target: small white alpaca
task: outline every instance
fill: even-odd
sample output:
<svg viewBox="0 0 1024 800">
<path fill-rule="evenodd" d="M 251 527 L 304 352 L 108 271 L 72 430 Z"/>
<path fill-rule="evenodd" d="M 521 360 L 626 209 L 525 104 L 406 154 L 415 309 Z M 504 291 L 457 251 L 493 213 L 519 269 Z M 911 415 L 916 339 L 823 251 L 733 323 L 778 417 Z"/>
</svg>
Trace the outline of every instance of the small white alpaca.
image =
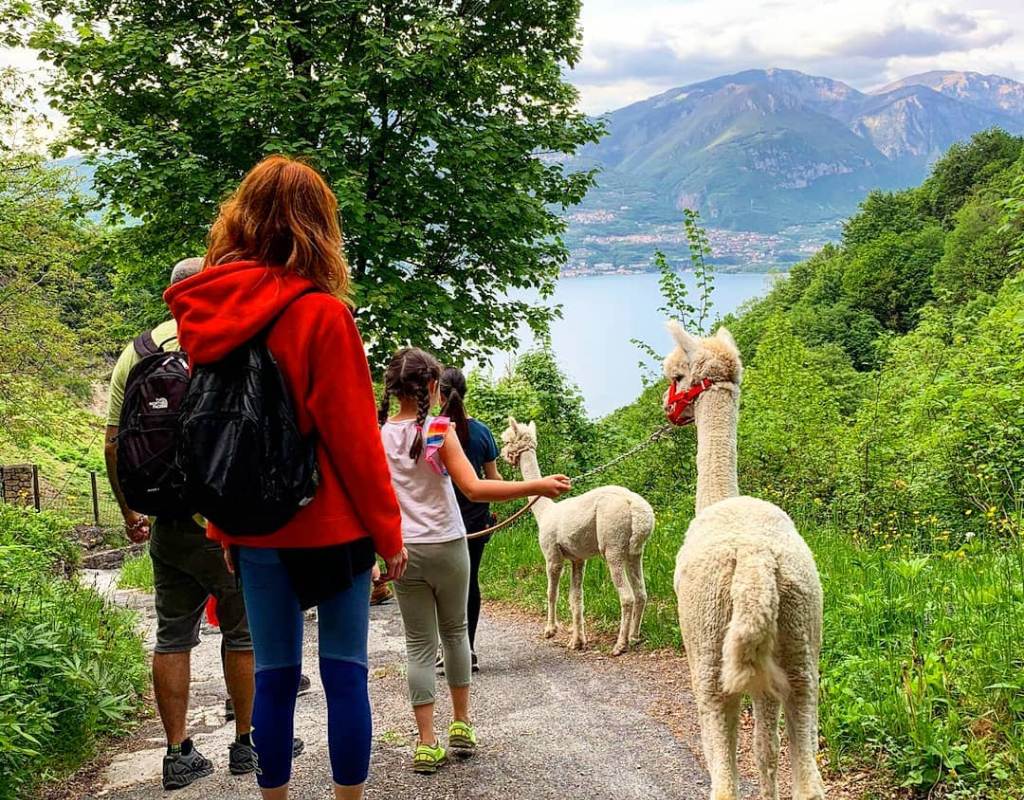
<svg viewBox="0 0 1024 800">
<path fill-rule="evenodd" d="M 704 339 L 693 337 L 675 322 L 668 326 L 678 346 L 665 360 L 665 373 L 677 395 L 703 383 L 704 389 L 687 404 L 675 408 L 671 394 L 666 394 L 665 409 L 695 420 L 697 433 L 697 472 L 696 513 L 678 555 L 674 580 L 681 629 L 700 718 L 703 747 L 712 782 L 711 800 L 734 800 L 740 796 L 736 756 L 738 720 L 743 693 L 752 695 L 755 717 L 755 754 L 760 776 L 761 799 L 777 800 L 780 704 L 785 706 L 785 721 L 790 743 L 794 800 L 822 800 L 825 791 L 816 762 L 818 727 L 819 658 L 822 622 L 822 591 L 813 555 L 786 513 L 766 501 L 737 495 L 736 438 L 742 363 L 733 338 L 725 328 Z"/>
<path fill-rule="evenodd" d="M 621 607 L 620 629 L 612 654 L 619 655 L 638 642 L 647 596 L 643 572 L 643 548 L 655 525 L 654 512 L 648 502 L 634 492 L 620 486 L 605 486 L 591 490 L 580 496 L 555 502 L 546 498 L 538 498 L 532 508 L 538 525 L 540 546 L 545 559 L 548 579 L 546 639 L 556 634 L 556 612 L 560 578 L 565 559 L 571 562 L 570 606 L 572 613 L 571 649 L 583 649 L 586 645 L 583 615 L 583 581 L 586 560 L 599 555 L 606 560 L 612 581 L 618 593 Z M 504 458 L 514 466 L 519 466 L 525 479 L 541 478 L 536 454 L 537 436 L 535 423 L 520 424 L 510 417 L 509 426 L 502 434 Z"/>
</svg>

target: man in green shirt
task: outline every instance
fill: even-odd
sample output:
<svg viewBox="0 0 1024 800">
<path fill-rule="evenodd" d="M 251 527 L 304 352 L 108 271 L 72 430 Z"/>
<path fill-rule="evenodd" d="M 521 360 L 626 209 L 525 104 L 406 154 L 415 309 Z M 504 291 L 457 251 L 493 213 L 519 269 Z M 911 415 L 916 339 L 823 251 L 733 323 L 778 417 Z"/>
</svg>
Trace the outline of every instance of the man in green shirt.
<svg viewBox="0 0 1024 800">
<path fill-rule="evenodd" d="M 131 371 L 141 360 L 132 343 L 128 343 L 120 355 L 112 372 L 109 388 L 105 458 L 109 480 L 114 494 L 124 517 L 126 534 L 132 542 L 141 543 L 150 538 L 150 523 L 148 517 L 129 508 L 117 480 L 116 471 L 116 441 L 127 380 Z M 173 351 L 178 349 L 176 321 L 172 319 L 159 324 L 151 330 L 154 342 L 165 350 Z"/>
<path fill-rule="evenodd" d="M 205 528 L 185 510 L 179 518 L 158 517 L 151 521 L 128 506 L 118 483 L 116 441 L 128 375 L 141 360 L 131 343 L 123 350 L 112 373 L 107 421 L 105 455 L 109 480 L 123 513 L 127 535 L 134 542 L 150 541 L 150 556 L 153 562 L 157 631 L 153 659 L 154 694 L 169 746 L 163 762 L 163 784 L 165 789 L 181 788 L 213 772 L 213 764 L 199 753 L 186 733 L 189 694 L 191 650 L 198 644 L 202 617 L 209 595 L 217 600 L 217 614 L 223 638 L 224 676 L 235 714 L 236 740 L 230 746 L 229 770 L 237 775 L 255 771 L 257 763 L 251 740 L 251 717 L 254 687 L 253 653 L 242 593 L 233 575 L 228 572 L 220 545 L 205 538 Z M 151 335 L 156 345 L 167 351 L 178 350 L 176 321 L 170 319 L 154 328 Z M 201 259 L 186 259 L 175 266 L 170 279 L 172 284 L 197 274 L 203 265 Z"/>
</svg>

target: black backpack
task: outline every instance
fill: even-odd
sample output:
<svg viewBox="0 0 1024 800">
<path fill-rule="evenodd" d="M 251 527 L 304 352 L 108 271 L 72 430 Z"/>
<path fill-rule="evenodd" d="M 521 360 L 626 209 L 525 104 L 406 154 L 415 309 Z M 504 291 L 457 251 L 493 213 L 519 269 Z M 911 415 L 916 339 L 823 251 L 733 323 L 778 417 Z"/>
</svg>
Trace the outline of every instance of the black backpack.
<svg viewBox="0 0 1024 800">
<path fill-rule="evenodd" d="M 149 331 L 133 340 L 133 347 L 141 359 L 130 371 L 126 382 L 116 441 L 117 455 L 117 478 L 127 504 L 133 510 L 152 516 L 188 517 L 191 513 L 182 493 L 182 482 L 176 461 L 179 413 L 189 388 L 189 368 L 187 356 L 179 351 L 164 351 L 162 347 L 175 337 L 157 344 Z"/>
<path fill-rule="evenodd" d="M 301 507 L 311 502 L 319 481 L 314 440 L 300 433 L 289 389 L 266 343 L 266 337 L 276 318 L 260 334 L 216 363 L 195 366 L 181 412 L 177 462 L 185 479 L 185 493 L 190 507 L 229 534 L 251 536 L 271 534 L 285 525 Z"/>
</svg>

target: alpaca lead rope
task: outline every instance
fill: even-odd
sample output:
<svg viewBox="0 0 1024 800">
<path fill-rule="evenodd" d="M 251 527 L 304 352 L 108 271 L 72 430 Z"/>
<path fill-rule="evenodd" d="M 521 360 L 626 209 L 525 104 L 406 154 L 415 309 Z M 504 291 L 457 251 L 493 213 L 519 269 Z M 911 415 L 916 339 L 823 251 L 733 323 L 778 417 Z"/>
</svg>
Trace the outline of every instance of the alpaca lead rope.
<svg viewBox="0 0 1024 800">
<path fill-rule="evenodd" d="M 648 438 L 624 453 L 571 479 L 572 484 L 577 483 L 604 471 L 618 463 L 631 457 L 656 442 L 666 437 L 671 433 L 675 426 L 671 424 L 666 424 L 651 433 Z"/>
<path fill-rule="evenodd" d="M 574 484 L 580 482 L 611 467 L 629 458 L 652 444 L 665 438 L 671 433 L 675 426 L 671 424 L 666 424 L 652 432 L 648 438 L 624 453 L 569 480 Z M 533 507 L 539 500 L 541 496 L 536 496 L 525 505 L 504 520 L 480 531 L 467 534 L 466 539 L 475 539 L 491 534 L 509 526 Z"/>
</svg>

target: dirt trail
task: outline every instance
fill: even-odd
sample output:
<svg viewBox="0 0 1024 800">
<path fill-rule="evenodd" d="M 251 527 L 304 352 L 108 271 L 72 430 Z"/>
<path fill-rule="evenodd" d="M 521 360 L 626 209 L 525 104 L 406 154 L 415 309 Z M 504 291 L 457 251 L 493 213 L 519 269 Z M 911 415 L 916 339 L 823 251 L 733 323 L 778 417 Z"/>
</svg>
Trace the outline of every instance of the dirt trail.
<svg viewBox="0 0 1024 800">
<path fill-rule="evenodd" d="M 474 706 L 481 748 L 471 760 L 450 762 L 436 777 L 417 776 L 409 768 L 414 730 L 405 696 L 403 635 L 397 608 L 393 603 L 372 609 L 370 648 L 374 746 L 367 798 L 510 800 L 514 798 L 573 800 L 687 800 L 708 797 L 708 779 L 697 757 L 697 744 L 683 660 L 641 653 L 613 659 L 599 653 L 567 653 L 562 643 L 541 640 L 539 623 L 493 608 L 482 619 L 478 648 L 483 668 L 474 685 Z M 158 721 L 152 719 L 105 767 L 78 781 L 68 796 L 120 800 L 151 800 L 173 795 L 175 800 L 257 798 L 253 777 L 231 777 L 226 770 L 227 747 L 234 729 L 223 720 L 224 691 L 219 662 L 219 635 L 206 635 L 193 657 L 191 729 L 202 752 L 218 764 L 216 774 L 172 795 L 165 795 L 159 785 L 162 742 Z M 325 704 L 315 667 L 316 625 L 308 624 L 306 632 L 306 666 L 313 680 L 313 692 L 299 699 L 295 732 L 306 740 L 306 753 L 296 760 L 293 775 L 293 798 L 331 798 L 325 732 Z M 112 573 L 94 572 L 88 577 L 123 603 L 140 609 L 149 637 L 153 627 L 150 597 L 139 593 L 112 592 Z M 447 714 L 440 715 L 439 729 L 446 727 Z M 748 779 L 745 794 L 754 795 Z"/>
</svg>

